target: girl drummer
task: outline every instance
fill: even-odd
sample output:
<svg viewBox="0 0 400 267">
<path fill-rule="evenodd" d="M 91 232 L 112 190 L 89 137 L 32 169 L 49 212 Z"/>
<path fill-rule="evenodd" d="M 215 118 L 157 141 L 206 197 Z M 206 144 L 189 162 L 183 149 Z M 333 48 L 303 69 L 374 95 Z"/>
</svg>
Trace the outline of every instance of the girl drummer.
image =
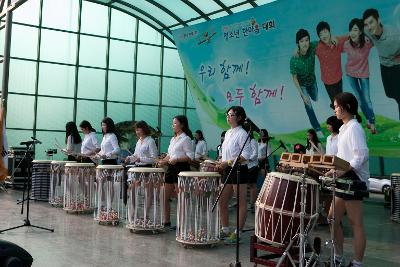
<svg viewBox="0 0 400 267">
<path fill-rule="evenodd" d="M 152 167 L 152 165 L 156 160 L 158 156 L 158 152 L 156 144 L 154 140 L 150 135 L 150 129 L 148 125 L 144 120 L 136 122 L 134 127 L 138 140 L 136 144 L 135 150 L 133 155 L 127 157 L 125 162 L 129 164 L 135 164 L 136 166 L 147 167 Z"/>
<path fill-rule="evenodd" d="M 94 157 L 96 153 L 100 151 L 100 146 L 97 139 L 95 130 L 91 125 L 89 121 L 83 120 L 80 124 L 79 126 L 84 135 L 84 139 L 82 142 L 81 151 L 82 157 L 81 162 L 88 163 L 93 163 L 93 161 L 89 158 Z"/>
<path fill-rule="evenodd" d="M 170 214 L 170 205 L 169 200 L 174 190 L 177 192 L 178 173 L 184 171 L 190 171 L 190 161 L 194 156 L 192 141 L 193 136 L 191 131 L 189 128 L 187 117 L 183 115 L 178 115 L 173 118 L 173 122 L 172 126 L 174 135 L 171 139 L 168 149 L 168 154 L 158 162 L 159 166 L 167 166 L 167 170 L 165 179 L 164 210 L 164 227 L 171 227 Z"/>
<path fill-rule="evenodd" d="M 103 137 L 101 144 L 101 149 L 99 153 L 98 152 L 97 157 L 102 159 L 102 164 L 105 165 L 116 165 L 117 163 L 117 158 L 120 151 L 120 146 L 119 148 L 118 140 L 116 134 L 116 128 L 114 122 L 111 118 L 107 117 L 105 117 L 102 121 L 101 125 L 102 129 Z"/>
<path fill-rule="evenodd" d="M 226 132 L 224 141 L 222 145 L 222 157 L 219 163 L 219 167 L 223 172 L 223 183 L 227 178 L 227 185 L 222 193 L 220 201 L 220 213 L 222 229 L 221 238 L 227 238 L 226 242 L 234 242 L 236 239 L 236 235 L 241 234 L 234 232 L 230 233 L 229 224 L 228 204 L 233 192 L 239 189 L 239 229 L 242 230 L 245 224 L 247 212 L 246 198 L 248 178 L 248 169 L 247 162 L 250 158 L 251 154 L 251 149 L 249 140 L 245 143 L 247 137 L 247 133 L 242 127 L 246 118 L 245 110 L 240 106 L 232 106 L 226 113 L 227 122 L 230 126 L 230 129 Z M 237 165 L 233 166 L 234 161 L 237 157 L 244 144 L 244 148 L 242 154 L 239 159 Z M 240 169 L 239 188 L 237 188 L 237 169 L 238 165 Z M 231 175 L 228 180 L 228 176 L 228 175 L 232 169 Z"/>
<path fill-rule="evenodd" d="M 195 154 L 195 160 L 199 160 L 198 161 L 206 159 L 207 155 L 207 144 L 204 138 L 203 134 L 201 130 L 196 130 L 195 135 L 195 140 L 194 145 L 195 143 L 195 150 L 194 148 Z"/>
<path fill-rule="evenodd" d="M 65 138 L 66 148 L 62 151 L 68 155 L 68 160 L 71 161 L 76 161 L 76 155 L 80 153 L 81 152 L 81 148 L 82 140 L 77 128 L 76 124 L 71 121 L 66 124 L 65 129 L 66 127 L 66 140 Z"/>
<path fill-rule="evenodd" d="M 366 240 L 363 222 L 362 198 L 366 195 L 369 183 L 369 162 L 368 149 L 365 134 L 360 124 L 362 120 L 358 112 L 358 102 L 356 98 L 353 94 L 347 92 L 343 92 L 334 97 L 334 105 L 336 117 L 344 122 L 340 128 L 338 136 L 338 149 L 337 156 L 349 162 L 351 166 L 346 170 L 336 170 L 337 177 L 349 178 L 353 179 L 354 195 L 342 193 L 336 193 L 335 202 L 335 219 L 334 223 L 335 239 L 335 261 L 338 266 L 344 266 L 343 249 L 344 236 L 340 224 L 343 217 L 346 213 L 353 232 L 353 245 L 354 251 L 353 260 L 349 266 L 354 266 L 358 267 L 362 266 L 362 262 L 366 245 Z M 326 175 L 333 176 L 334 170 L 327 172 Z M 332 206 L 328 217 L 332 219 Z"/>
</svg>

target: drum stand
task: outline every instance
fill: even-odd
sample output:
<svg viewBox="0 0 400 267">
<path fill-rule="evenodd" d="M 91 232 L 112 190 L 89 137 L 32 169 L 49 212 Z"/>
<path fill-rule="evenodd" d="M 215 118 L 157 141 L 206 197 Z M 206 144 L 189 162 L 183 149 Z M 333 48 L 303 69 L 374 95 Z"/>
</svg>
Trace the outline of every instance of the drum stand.
<svg viewBox="0 0 400 267">
<path fill-rule="evenodd" d="M 29 141 L 31 142 L 26 142 L 26 147 L 27 145 L 26 151 L 24 157 L 26 160 L 28 164 L 27 169 L 27 178 L 25 181 L 24 189 L 23 194 L 23 199 L 21 200 L 22 204 L 21 213 L 22 215 L 23 213 L 24 202 L 27 201 L 26 217 L 24 221 L 24 224 L 6 229 L 2 230 L 0 230 L 0 233 L 19 228 L 23 227 L 28 226 L 53 232 L 54 232 L 54 229 L 47 228 L 39 226 L 33 225 L 31 223 L 29 218 L 30 204 L 30 200 L 31 200 L 29 196 L 31 188 L 32 179 L 31 172 L 30 172 L 32 160 L 31 156 L 29 152 L 31 150 L 32 146 L 35 142 Z M 25 189 L 27 189 L 27 197 L 25 200 Z"/>
<path fill-rule="evenodd" d="M 319 262 L 320 244 L 320 238 L 315 238 L 313 247 L 311 246 L 312 251 L 311 255 L 307 261 L 306 256 L 306 250 L 307 244 L 311 244 L 309 234 L 314 227 L 316 222 L 318 218 L 318 212 L 310 217 L 309 223 L 306 228 L 304 223 L 305 217 L 306 197 L 307 193 L 306 174 L 306 168 L 304 168 L 304 172 L 301 176 L 301 183 L 300 187 L 301 195 L 300 204 L 301 208 L 300 217 L 300 232 L 293 237 L 290 241 L 284 252 L 278 262 L 276 266 L 278 267 L 282 264 L 287 256 L 293 266 L 305 267 L 312 266 L 317 266 Z M 293 258 L 290 254 L 291 249 L 297 239 L 299 239 L 299 265 L 296 264 Z"/>
</svg>

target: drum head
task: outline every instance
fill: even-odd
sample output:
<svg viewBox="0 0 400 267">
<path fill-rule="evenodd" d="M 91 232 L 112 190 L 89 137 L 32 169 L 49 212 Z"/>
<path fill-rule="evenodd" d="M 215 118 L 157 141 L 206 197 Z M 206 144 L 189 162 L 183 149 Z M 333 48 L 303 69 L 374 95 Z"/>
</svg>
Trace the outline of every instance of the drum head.
<svg viewBox="0 0 400 267">
<path fill-rule="evenodd" d="M 66 163 L 65 166 L 68 167 L 93 167 L 96 165 L 93 163 Z"/>
<path fill-rule="evenodd" d="M 272 173 L 268 173 L 267 176 L 270 176 L 279 178 L 292 181 L 299 182 L 301 179 L 301 177 L 299 176 L 292 175 L 284 173 L 276 172 L 270 172 Z M 305 179 L 305 180 L 307 184 L 319 184 L 316 181 L 308 178 Z"/>
<path fill-rule="evenodd" d="M 132 172 L 149 173 L 159 173 L 164 172 L 166 171 L 162 168 L 154 168 L 138 167 L 133 167 L 128 170 L 128 172 Z"/>
<path fill-rule="evenodd" d="M 220 177 L 221 175 L 217 172 L 199 172 L 191 171 L 187 171 L 185 172 L 181 172 L 177 175 L 179 176 L 184 177 Z"/>
<path fill-rule="evenodd" d="M 123 169 L 123 166 L 121 165 L 99 165 L 95 168 L 100 169 Z"/>
<path fill-rule="evenodd" d="M 56 164 L 63 165 L 69 163 L 78 163 L 75 161 L 57 161 L 53 160 L 52 162 L 51 160 L 51 164 Z"/>
<path fill-rule="evenodd" d="M 51 160 L 33 160 L 32 163 L 38 163 L 49 164 L 53 161 Z"/>
</svg>

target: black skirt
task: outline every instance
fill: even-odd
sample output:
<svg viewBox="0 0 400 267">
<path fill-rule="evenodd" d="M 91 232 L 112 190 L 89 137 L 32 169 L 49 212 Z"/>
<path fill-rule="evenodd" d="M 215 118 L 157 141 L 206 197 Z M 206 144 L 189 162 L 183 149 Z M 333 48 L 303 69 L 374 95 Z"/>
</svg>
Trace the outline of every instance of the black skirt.
<svg viewBox="0 0 400 267">
<path fill-rule="evenodd" d="M 227 183 L 228 184 L 236 184 L 237 182 L 237 167 L 236 167 L 232 170 L 231 177 L 230 175 L 229 179 L 228 176 L 232 168 L 231 167 L 227 167 L 224 171 L 223 173 L 223 177 L 222 182 L 224 182 L 227 178 L 228 180 Z M 242 184 L 247 184 L 248 182 L 248 177 L 249 173 L 248 166 L 246 165 L 240 165 L 240 176 L 239 183 Z"/>
<path fill-rule="evenodd" d="M 181 172 L 186 171 L 190 171 L 190 164 L 187 162 L 179 162 L 174 165 L 168 164 L 168 166 L 165 178 L 165 183 L 169 184 L 173 184 L 178 182 L 178 174 Z"/>
<path fill-rule="evenodd" d="M 353 170 L 350 170 L 350 171 L 344 174 L 341 178 L 337 179 L 336 186 L 336 196 L 345 200 L 363 200 L 364 197 L 368 197 L 369 195 L 368 189 L 365 182 L 362 181 Z M 352 182 L 353 183 L 349 185 L 348 183 L 340 182 L 344 180 L 351 180 Z"/>
</svg>

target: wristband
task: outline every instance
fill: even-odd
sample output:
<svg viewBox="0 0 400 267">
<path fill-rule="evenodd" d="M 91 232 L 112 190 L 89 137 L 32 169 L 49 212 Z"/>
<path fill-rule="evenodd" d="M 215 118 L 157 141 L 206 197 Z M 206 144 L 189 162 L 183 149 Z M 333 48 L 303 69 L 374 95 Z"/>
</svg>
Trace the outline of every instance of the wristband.
<svg viewBox="0 0 400 267">
<path fill-rule="evenodd" d="M 228 160 L 227 163 L 228 166 L 231 167 L 232 167 L 232 163 L 233 165 L 232 160 Z"/>
</svg>

